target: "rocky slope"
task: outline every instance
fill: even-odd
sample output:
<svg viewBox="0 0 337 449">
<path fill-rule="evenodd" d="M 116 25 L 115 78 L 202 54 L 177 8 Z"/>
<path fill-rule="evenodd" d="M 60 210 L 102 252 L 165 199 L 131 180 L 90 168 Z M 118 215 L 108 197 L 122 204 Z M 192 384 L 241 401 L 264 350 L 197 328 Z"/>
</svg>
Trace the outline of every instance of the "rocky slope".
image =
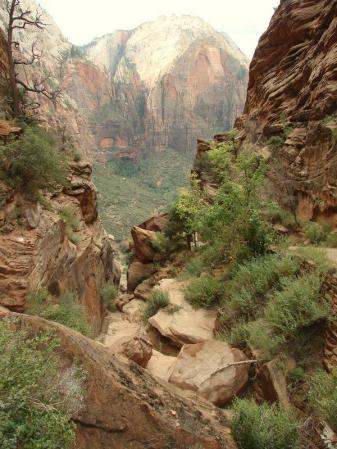
<svg viewBox="0 0 337 449">
<path fill-rule="evenodd" d="M 111 356 L 111 352 L 101 344 L 88 339 L 79 334 L 64 327 L 35 317 L 12 314 L 6 316 L 2 313 L 0 318 L 8 319 L 18 328 L 24 329 L 34 334 L 41 332 L 54 332 L 60 340 L 61 366 L 69 366 L 75 361 L 80 364 L 86 372 L 85 405 L 78 415 L 73 417 L 77 430 L 76 449 L 144 449 L 148 448 L 165 449 L 172 447 L 179 449 L 235 449 L 236 446 L 227 427 L 223 425 L 224 414 L 209 403 L 199 398 L 186 399 L 174 388 L 155 379 L 133 363 L 130 367 Z"/>
<path fill-rule="evenodd" d="M 100 146 L 122 150 L 138 150 L 140 146 L 146 145 L 152 148 L 162 148 L 169 147 L 184 151 L 193 151 L 195 141 L 197 136 L 209 137 L 215 132 L 231 127 L 237 115 L 242 111 L 247 79 L 247 59 L 226 34 L 214 31 L 207 23 L 198 18 L 187 16 L 168 16 L 143 24 L 131 32 L 121 31 L 97 39 L 86 47 L 86 56 L 94 63 L 100 66 L 109 76 L 112 86 L 112 101 L 96 112 L 95 117 L 97 127 L 95 131 Z"/>
<path fill-rule="evenodd" d="M 328 220 L 333 224 L 337 224 L 337 197 L 336 172 L 337 168 L 336 147 L 336 114 L 337 110 L 336 95 L 337 53 L 336 39 L 337 19 L 337 2 L 333 0 L 296 0 L 290 1 L 282 0 L 266 32 L 261 38 L 250 68 L 248 94 L 243 117 L 237 123 L 249 140 L 262 145 L 271 137 L 277 135 L 286 140 L 281 149 L 273 154 L 276 165 L 274 176 L 277 183 L 277 190 L 282 189 L 281 197 L 286 200 L 294 194 L 296 198 L 296 204 L 292 205 L 301 220 L 314 218 Z"/>
</svg>

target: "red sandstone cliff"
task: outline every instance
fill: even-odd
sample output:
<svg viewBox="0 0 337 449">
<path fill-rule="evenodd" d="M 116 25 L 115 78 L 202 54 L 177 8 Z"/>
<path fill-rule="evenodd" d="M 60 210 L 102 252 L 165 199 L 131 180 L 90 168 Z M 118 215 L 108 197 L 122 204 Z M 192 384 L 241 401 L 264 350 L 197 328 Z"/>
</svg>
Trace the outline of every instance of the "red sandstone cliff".
<svg viewBox="0 0 337 449">
<path fill-rule="evenodd" d="M 337 146 L 336 142 L 337 124 L 337 0 L 282 0 L 271 21 L 269 28 L 261 38 L 250 67 L 248 93 L 243 117 L 237 123 L 248 139 L 263 146 L 272 135 L 282 135 L 284 126 L 292 129 L 282 149 L 273 154 L 275 165 L 274 175 L 278 189 L 282 188 L 284 197 L 295 194 L 296 200 L 296 209 L 299 217 L 303 219 L 314 218 L 328 220 L 337 225 Z"/>
</svg>

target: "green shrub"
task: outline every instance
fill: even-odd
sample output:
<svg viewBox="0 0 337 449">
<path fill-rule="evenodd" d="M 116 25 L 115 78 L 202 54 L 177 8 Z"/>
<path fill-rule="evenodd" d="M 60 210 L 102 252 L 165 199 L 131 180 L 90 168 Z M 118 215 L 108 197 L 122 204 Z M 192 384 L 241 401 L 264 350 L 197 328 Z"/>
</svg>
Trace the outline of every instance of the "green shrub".
<svg viewBox="0 0 337 449">
<path fill-rule="evenodd" d="M 39 189 L 52 189 L 57 185 L 64 185 L 66 182 L 66 166 L 65 159 L 57 149 L 53 140 L 48 132 L 42 128 L 35 125 L 25 127 L 22 136 L 11 140 L 6 144 L 0 144 L 0 179 L 14 189 L 25 193 L 29 195 L 33 195 L 37 193 Z"/>
<path fill-rule="evenodd" d="M 337 370 L 335 369 L 331 375 L 323 371 L 318 372 L 309 380 L 310 389 L 308 395 L 309 402 L 315 411 L 329 423 L 335 432 L 337 431 Z"/>
<path fill-rule="evenodd" d="M 303 228 L 305 235 L 310 241 L 310 242 L 314 244 L 318 244 L 322 242 L 327 236 L 326 232 L 325 232 L 323 227 L 318 223 L 313 222 L 309 222 L 304 224 Z"/>
<path fill-rule="evenodd" d="M 83 371 L 74 366 L 60 371 L 59 362 L 56 353 L 58 342 L 49 335 L 30 336 L 22 330 L 12 329 L 7 321 L 3 320 L 0 323 L 0 417 L 0 444 L 2 449 L 59 449 L 69 449 L 73 446 L 75 439 L 75 427 L 71 420 L 72 416 L 80 411 L 83 405 L 83 385 L 85 378 Z"/>
<path fill-rule="evenodd" d="M 166 307 L 170 304 L 169 297 L 167 293 L 159 290 L 155 290 L 152 294 L 149 300 L 147 301 L 142 314 L 142 318 L 144 323 L 147 323 L 149 319 L 150 318 L 155 315 L 156 315 L 159 310 Z"/>
<path fill-rule="evenodd" d="M 263 404 L 259 406 L 253 400 L 241 400 L 237 399 L 234 404 L 234 414 L 232 427 L 233 431 L 233 435 L 237 443 L 239 449 L 295 449 L 299 448 L 299 432 L 300 426 L 298 421 L 295 416 L 281 409 L 276 405 Z"/>
<path fill-rule="evenodd" d="M 228 305 L 227 309 L 247 319 L 255 317 L 257 312 L 266 304 L 266 294 L 272 289 L 278 288 L 282 279 L 294 275 L 299 269 L 299 261 L 295 258 L 290 256 L 276 255 L 265 255 L 234 267 L 230 281 L 226 285 L 226 295 L 228 298 Z"/>
<path fill-rule="evenodd" d="M 184 271 L 184 274 L 189 277 L 193 276 L 197 276 L 199 275 L 208 268 L 206 263 L 204 259 L 200 257 L 196 257 L 191 259 L 189 263 L 187 265 Z"/>
<path fill-rule="evenodd" d="M 74 233 L 79 230 L 80 226 L 80 222 L 78 218 L 76 217 L 76 213 L 70 208 L 65 207 L 60 209 L 60 215 L 65 225 L 65 231 L 67 236 L 70 241 L 76 245 L 80 244 L 80 237 Z"/>
<path fill-rule="evenodd" d="M 277 223 L 281 224 L 287 228 L 291 230 L 295 230 L 298 226 L 295 215 L 287 210 L 279 206 L 277 203 L 272 202 L 267 206 L 266 215 L 267 219 L 273 223 Z"/>
<path fill-rule="evenodd" d="M 267 320 L 273 328 L 275 333 L 283 336 L 286 338 L 292 338 L 302 329 L 328 317 L 329 313 L 329 303 L 321 298 L 320 291 L 322 283 L 321 277 L 317 273 L 313 273 L 297 278 L 291 278 L 285 279 L 282 283 L 283 290 L 275 293 L 273 298 L 267 306 L 265 316 Z"/>
<path fill-rule="evenodd" d="M 114 281 L 111 281 L 105 284 L 104 284 L 100 291 L 101 297 L 106 308 L 111 312 L 112 312 L 116 311 L 116 307 L 114 301 L 116 298 L 118 294 L 118 287 L 112 282 Z"/>
<path fill-rule="evenodd" d="M 208 275 L 206 275 L 199 278 L 194 278 L 186 288 L 185 293 L 186 300 L 191 304 L 196 307 L 200 307 L 209 308 L 215 306 L 219 304 L 223 296 L 223 285 L 220 281 L 213 277 Z"/>
<path fill-rule="evenodd" d="M 324 247 L 325 246 L 329 248 L 337 248 L 337 233 L 335 232 L 331 232 L 327 237 L 324 243 Z"/>
<path fill-rule="evenodd" d="M 277 153 L 278 151 L 282 149 L 285 143 L 285 139 L 283 137 L 279 136 L 272 136 L 268 141 L 268 145 L 272 148 L 273 152 L 273 153 Z"/>
<path fill-rule="evenodd" d="M 48 300 L 48 291 L 44 289 L 39 289 L 28 293 L 27 300 L 26 312 L 32 315 L 37 315 L 48 320 L 54 321 L 64 325 L 82 333 L 84 335 L 90 336 L 93 331 L 87 321 L 83 307 L 77 300 L 76 296 L 72 293 L 68 292 L 64 293 L 60 298 L 58 304 L 51 304 Z"/>
<path fill-rule="evenodd" d="M 293 387 L 301 383 L 305 380 L 305 373 L 304 369 L 300 366 L 294 368 L 287 373 L 287 382 Z"/>
</svg>

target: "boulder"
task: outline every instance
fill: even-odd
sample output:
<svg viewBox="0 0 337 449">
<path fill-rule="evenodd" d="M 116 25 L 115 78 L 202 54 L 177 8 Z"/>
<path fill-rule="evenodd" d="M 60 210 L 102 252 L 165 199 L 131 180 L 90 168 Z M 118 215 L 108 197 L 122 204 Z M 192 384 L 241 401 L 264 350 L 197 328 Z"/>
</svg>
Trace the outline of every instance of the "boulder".
<svg viewBox="0 0 337 449">
<path fill-rule="evenodd" d="M 136 226 L 132 228 L 131 233 L 133 240 L 133 249 L 136 255 L 137 259 L 144 263 L 153 262 L 154 257 L 156 253 L 153 248 L 152 243 L 155 239 L 156 233 L 153 231 L 143 229 Z"/>
<path fill-rule="evenodd" d="M 124 343 L 117 349 L 117 353 L 123 356 L 139 365 L 145 369 L 148 363 L 152 356 L 152 345 L 146 337 L 140 333 L 130 340 Z"/>
<path fill-rule="evenodd" d="M 144 280 L 151 276 L 155 271 L 154 264 L 145 264 L 139 261 L 135 261 L 131 263 L 128 271 L 127 284 L 127 288 L 130 292 L 134 291 L 137 286 Z"/>
<path fill-rule="evenodd" d="M 169 221 L 169 216 L 167 213 L 163 213 L 152 217 L 140 225 L 139 226 L 140 228 L 156 232 L 163 232 L 165 229 Z"/>
<path fill-rule="evenodd" d="M 109 314 L 105 324 L 106 330 L 102 335 L 101 342 L 106 346 L 112 349 L 120 347 L 123 344 L 131 340 L 138 335 L 141 330 L 141 326 L 136 323 L 132 323 L 128 321 L 127 317 L 122 314 L 117 312 Z"/>
<path fill-rule="evenodd" d="M 168 293 L 171 305 L 171 308 L 162 309 L 155 315 L 149 319 L 149 323 L 160 332 L 160 334 L 168 338 L 179 347 L 188 343 L 196 343 L 206 341 L 213 338 L 217 320 L 217 312 L 212 310 L 200 309 L 194 309 L 184 298 L 184 290 L 187 284 L 186 282 L 180 282 L 175 279 L 165 279 L 160 282 L 158 289 Z"/>
<path fill-rule="evenodd" d="M 25 208 L 25 215 L 28 225 L 31 229 L 34 229 L 38 227 L 40 222 L 41 216 L 41 207 L 39 203 L 35 203 L 37 204 L 28 204 L 30 205 Z"/>
<path fill-rule="evenodd" d="M 152 356 L 150 360 L 147 365 L 147 370 L 150 374 L 159 378 L 163 380 L 168 381 L 169 378 L 173 369 L 173 367 L 176 361 L 175 357 L 165 355 L 157 351 L 153 350 L 152 352 Z"/>
<path fill-rule="evenodd" d="M 285 375 L 280 365 L 278 360 L 272 360 L 262 366 L 258 373 L 257 378 L 254 385 L 257 397 L 257 399 L 266 401 L 272 403 L 278 402 L 282 407 L 286 409 L 290 407 L 290 403 L 287 391 L 287 387 Z"/>
<path fill-rule="evenodd" d="M 141 321 L 141 317 L 142 311 L 144 307 L 144 302 L 141 300 L 137 299 L 133 299 L 125 305 L 124 305 L 122 309 L 123 313 L 127 315 L 130 322 L 139 322 Z"/>
<path fill-rule="evenodd" d="M 131 294 L 121 294 L 123 295 L 119 295 L 117 299 L 115 300 L 115 304 L 118 310 L 121 311 L 123 310 L 124 306 L 134 299 L 134 296 Z"/>
<path fill-rule="evenodd" d="M 181 349 L 169 378 L 169 382 L 183 389 L 194 391 L 201 396 L 218 406 L 223 406 L 233 399 L 246 385 L 248 381 L 248 375 L 249 365 L 248 360 L 242 351 L 231 347 L 227 343 L 214 340 L 195 344 L 186 345 Z"/>
</svg>

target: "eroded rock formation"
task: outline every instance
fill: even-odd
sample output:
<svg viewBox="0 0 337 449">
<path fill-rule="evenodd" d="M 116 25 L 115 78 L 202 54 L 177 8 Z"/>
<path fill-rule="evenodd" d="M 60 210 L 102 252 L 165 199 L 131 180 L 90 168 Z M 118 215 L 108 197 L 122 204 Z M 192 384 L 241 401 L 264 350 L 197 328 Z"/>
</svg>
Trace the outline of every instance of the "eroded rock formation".
<svg viewBox="0 0 337 449">
<path fill-rule="evenodd" d="M 295 206 L 299 218 L 304 219 L 314 218 L 328 220 L 333 224 L 337 224 L 337 186 L 336 182 L 337 164 L 336 150 L 337 74 L 337 0 L 282 0 L 267 30 L 260 40 L 251 65 L 250 70 L 247 100 L 243 117 L 237 122 L 237 126 L 242 129 L 249 140 L 262 145 L 272 136 L 278 135 L 286 138 L 283 148 L 272 155 L 277 164 L 274 176 L 278 187 L 283 189 L 282 196 L 283 200 L 295 194 L 297 200 Z"/>
<path fill-rule="evenodd" d="M 21 195 L 7 192 L 3 206 L 0 210 L 0 305 L 21 313 L 25 310 L 26 299 L 29 292 L 41 288 L 46 288 L 56 298 L 66 291 L 74 291 L 85 307 L 88 318 L 97 333 L 101 328 L 103 311 L 99 290 L 102 284 L 113 276 L 113 256 L 110 243 L 97 219 L 96 193 L 91 180 L 91 165 L 84 163 L 72 163 L 69 179 L 70 183 L 65 192 L 61 192 L 46 201 L 50 203 L 48 209 L 43 208 L 38 204 L 29 202 Z M 75 230 L 76 244 L 72 242 L 66 232 L 66 225 L 62 217 L 62 210 L 72 214 L 79 222 L 79 228 Z"/>
<path fill-rule="evenodd" d="M 182 151 L 194 151 L 195 139 L 199 136 L 209 137 L 218 130 L 229 129 L 237 116 L 242 110 L 245 97 L 247 77 L 247 59 L 226 34 L 214 31 L 207 23 L 198 18 L 187 16 L 168 16 L 143 24 L 131 32 L 117 32 L 97 39 L 87 46 L 86 55 L 93 63 L 99 65 L 110 77 L 112 85 L 112 99 L 110 103 L 103 102 L 101 110 L 97 109 L 95 134 L 101 147 L 133 152 L 145 144 L 152 148 L 175 148 Z M 103 110 L 105 117 L 101 120 Z"/>
</svg>

